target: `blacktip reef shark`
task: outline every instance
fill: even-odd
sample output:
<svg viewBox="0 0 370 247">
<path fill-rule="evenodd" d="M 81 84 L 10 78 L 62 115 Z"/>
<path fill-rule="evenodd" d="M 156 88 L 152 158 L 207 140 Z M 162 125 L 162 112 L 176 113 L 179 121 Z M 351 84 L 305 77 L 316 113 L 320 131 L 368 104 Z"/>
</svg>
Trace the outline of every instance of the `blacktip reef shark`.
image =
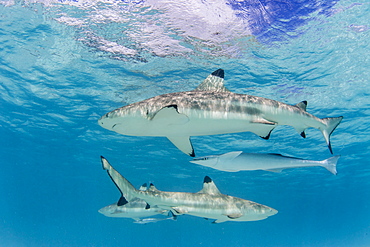
<svg viewBox="0 0 370 247">
<path fill-rule="evenodd" d="M 278 125 L 292 125 L 304 138 L 306 128 L 312 127 L 321 130 L 331 153 L 330 135 L 339 124 L 343 117 L 325 118 L 320 119 L 306 112 L 307 101 L 303 101 L 295 105 L 290 105 L 273 100 L 260 97 L 233 93 L 226 89 L 224 85 L 224 73 L 223 69 L 218 69 L 208 76 L 195 90 L 183 92 L 164 94 L 119 108 L 104 115 L 98 121 L 100 126 L 124 135 L 135 136 L 159 136 L 166 137 L 179 149 L 186 154 L 196 157 L 189 136 L 215 135 L 219 134 L 243 132 L 250 131 L 265 139 L 269 138 L 272 130 Z"/>
<path fill-rule="evenodd" d="M 134 223 L 143 224 L 155 222 L 170 219 L 176 220 L 176 216 L 175 216 L 168 210 L 162 209 L 155 206 L 149 208 L 147 203 L 143 200 L 138 198 L 134 198 L 129 202 L 120 200 L 116 203 L 101 208 L 98 212 L 108 217 L 123 218 L 131 218 L 135 220 Z M 166 215 L 170 214 L 171 217 L 165 218 L 145 218 L 159 214 Z M 148 190 L 146 182 L 138 190 Z"/>
<path fill-rule="evenodd" d="M 277 213 L 275 209 L 250 201 L 220 193 L 213 181 L 207 176 L 204 178 L 203 189 L 197 193 L 175 192 L 169 192 L 159 191 L 152 183 L 147 190 L 138 190 L 125 178 L 114 169 L 104 157 L 101 158 L 103 169 L 107 171 L 109 176 L 119 189 L 121 193 L 120 201 L 122 205 L 124 202 L 128 203 L 135 198 L 140 198 L 147 203 L 146 209 L 150 209 L 152 204 L 161 208 L 169 210 L 176 215 L 186 214 L 211 219 L 215 219 L 214 223 L 219 223 L 227 221 L 255 221 L 264 219 Z"/>
<path fill-rule="evenodd" d="M 142 218 L 148 217 L 160 214 L 165 214 L 167 215 L 169 211 L 154 206 L 150 208 L 146 208 L 148 203 L 138 198 L 133 198 L 130 202 L 123 205 L 119 205 L 116 203 L 109 205 L 100 209 L 98 212 L 108 217 L 125 218 L 131 218 L 135 220 L 134 223 L 140 223 L 144 222 Z"/>
<path fill-rule="evenodd" d="M 206 156 L 198 158 L 194 158 L 191 162 L 200 165 L 213 168 L 218 170 L 230 172 L 234 172 L 252 170 L 262 170 L 276 172 L 280 172 L 284 169 L 292 168 L 309 167 L 320 166 L 325 168 L 333 174 L 335 175 L 337 174 L 336 165 L 338 160 L 340 156 L 339 155 L 331 157 L 322 161 L 306 160 L 293 157 L 284 156 L 279 154 L 246 153 L 244 153 L 241 151 L 237 151 L 219 155 L 214 155 Z"/>
</svg>

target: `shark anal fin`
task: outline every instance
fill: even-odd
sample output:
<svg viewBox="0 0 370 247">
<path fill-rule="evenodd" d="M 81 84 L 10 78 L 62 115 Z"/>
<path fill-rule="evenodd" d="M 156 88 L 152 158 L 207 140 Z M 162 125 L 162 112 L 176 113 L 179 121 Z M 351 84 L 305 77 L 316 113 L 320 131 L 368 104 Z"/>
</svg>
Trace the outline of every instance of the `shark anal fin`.
<svg viewBox="0 0 370 247">
<path fill-rule="evenodd" d="M 150 119 L 158 124 L 169 125 L 181 125 L 187 123 L 190 119 L 184 114 L 179 113 L 177 105 L 170 105 L 164 107 L 156 112 L 154 116 Z"/>
<path fill-rule="evenodd" d="M 186 136 L 174 136 L 170 137 L 167 137 L 177 148 L 186 154 L 192 157 L 195 157 L 194 149 L 190 140 L 190 137 Z"/>
<path fill-rule="evenodd" d="M 128 202 L 124 196 L 121 196 L 118 202 L 117 201 L 117 206 L 122 206 L 128 203 Z"/>
</svg>

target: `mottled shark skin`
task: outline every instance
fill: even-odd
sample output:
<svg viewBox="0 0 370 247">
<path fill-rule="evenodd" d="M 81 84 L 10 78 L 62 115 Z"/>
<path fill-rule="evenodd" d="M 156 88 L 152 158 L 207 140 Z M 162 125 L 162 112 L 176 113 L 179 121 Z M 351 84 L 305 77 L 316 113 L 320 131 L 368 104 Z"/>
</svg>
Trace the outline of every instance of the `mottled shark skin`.
<svg viewBox="0 0 370 247">
<path fill-rule="evenodd" d="M 277 213 L 277 210 L 254 202 L 231 196 L 222 194 L 220 192 L 212 180 L 207 176 L 205 177 L 202 190 L 197 193 L 175 192 L 168 192 L 160 191 L 151 184 L 147 190 L 136 190 L 133 185 L 113 168 L 105 158 L 101 157 L 103 169 L 107 171 L 109 176 L 119 189 L 122 195 L 120 201 L 125 201 L 128 203 L 135 198 L 139 198 L 148 203 L 147 209 L 154 205 L 160 208 L 170 210 L 173 214 L 178 215 L 186 214 L 205 218 L 214 219 L 216 223 L 227 221 L 255 221 L 264 219 Z"/>
<path fill-rule="evenodd" d="M 271 131 L 278 125 L 291 125 L 304 137 L 306 128 L 312 127 L 321 130 L 331 153 L 330 135 L 341 121 L 342 117 L 320 119 L 306 112 L 307 101 L 303 101 L 295 105 L 289 105 L 273 100 L 260 97 L 233 93 L 226 89 L 224 85 L 224 71 L 220 69 L 210 74 L 196 89 L 192 91 L 164 94 L 119 108 L 104 115 L 98 121 L 100 126 L 124 135 L 135 136 L 159 136 L 166 137 L 181 151 L 193 157 L 195 154 L 189 136 L 215 135 L 219 134 L 243 132 L 250 131 L 265 139 L 269 138 Z"/>
<path fill-rule="evenodd" d="M 236 152 L 231 152 L 220 155 L 211 155 L 193 159 L 193 160 L 189 162 L 223 171 L 232 172 L 244 171 L 261 170 L 276 172 L 280 172 L 285 169 L 291 168 L 314 167 L 319 166 L 323 167 L 333 174 L 337 174 L 336 166 L 337 162 L 340 157 L 339 155 L 331 157 L 322 161 L 308 160 L 292 157 L 285 156 L 278 154 L 249 153 L 244 153 L 241 151 L 234 151 Z"/>
</svg>

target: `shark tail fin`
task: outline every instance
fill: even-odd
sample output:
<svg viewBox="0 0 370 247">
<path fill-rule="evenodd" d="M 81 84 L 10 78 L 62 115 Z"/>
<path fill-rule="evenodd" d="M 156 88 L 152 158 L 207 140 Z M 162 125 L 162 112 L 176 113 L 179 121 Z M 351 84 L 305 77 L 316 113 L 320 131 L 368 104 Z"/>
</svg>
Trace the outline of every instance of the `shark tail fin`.
<svg viewBox="0 0 370 247">
<path fill-rule="evenodd" d="M 323 134 L 329 149 L 332 154 L 333 154 L 330 141 L 330 136 L 337 126 L 339 125 L 343 118 L 341 115 L 340 117 L 330 118 L 326 118 L 320 119 L 325 123 L 326 127 L 327 128 L 321 129 L 320 129 L 322 133 Z"/>
<path fill-rule="evenodd" d="M 118 203 L 119 204 L 123 205 L 135 198 L 138 192 L 132 184 L 113 168 L 110 164 L 105 158 L 101 156 L 101 160 L 104 171 L 106 169 L 109 176 L 113 182 L 117 187 L 121 193 L 121 197 Z"/>
<path fill-rule="evenodd" d="M 333 174 L 336 175 L 337 173 L 336 167 L 338 160 L 340 157 L 340 155 L 335 155 L 337 156 L 334 156 L 322 161 L 323 165 L 321 165 Z"/>
</svg>

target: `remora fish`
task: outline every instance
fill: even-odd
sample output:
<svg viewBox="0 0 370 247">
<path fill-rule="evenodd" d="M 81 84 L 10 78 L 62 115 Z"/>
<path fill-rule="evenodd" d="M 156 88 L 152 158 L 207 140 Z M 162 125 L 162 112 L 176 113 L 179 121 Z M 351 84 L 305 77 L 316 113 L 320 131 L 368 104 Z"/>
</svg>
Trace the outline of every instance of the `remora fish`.
<svg viewBox="0 0 370 247">
<path fill-rule="evenodd" d="M 335 175 L 337 174 L 336 167 L 337 162 L 340 156 L 338 155 L 321 161 L 307 160 L 291 157 L 284 156 L 279 154 L 271 154 L 249 153 L 244 153 L 240 151 L 236 151 L 220 155 L 213 155 L 196 158 L 189 162 L 196 164 L 213 168 L 218 170 L 230 172 L 234 172 L 250 170 L 264 170 L 268 171 L 279 172 L 284 169 L 291 168 L 307 167 L 320 166 L 325 168 L 333 174 Z"/>
<path fill-rule="evenodd" d="M 173 192 L 166 192 L 157 190 L 152 183 L 148 190 L 138 190 L 126 179 L 115 170 L 104 157 L 101 157 L 103 169 L 107 171 L 109 176 L 119 189 L 122 195 L 120 201 L 124 201 L 128 202 L 135 198 L 140 198 L 148 203 L 147 209 L 152 205 L 156 205 L 160 208 L 171 210 L 176 215 L 186 214 L 206 218 L 215 219 L 215 223 L 227 221 L 252 221 L 261 220 L 276 214 L 277 210 L 254 202 L 226 195 L 220 193 L 213 181 L 207 175 L 204 179 L 203 189 L 197 193 Z"/>
<path fill-rule="evenodd" d="M 292 125 L 304 138 L 306 128 L 312 127 L 321 130 L 331 153 L 330 135 L 341 121 L 343 117 L 327 118 L 320 119 L 306 112 L 307 101 L 303 101 L 295 105 L 289 105 L 273 100 L 255 96 L 231 93 L 224 86 L 224 71 L 220 69 L 210 74 L 196 89 L 192 91 L 164 94 L 119 108 L 104 115 L 97 121 L 102 127 L 124 135 L 137 136 L 161 136 L 166 137 L 181 151 L 193 157 L 195 154 L 190 140 L 190 136 L 210 135 L 250 131 L 265 139 L 269 138 L 271 131 L 278 125 Z"/>
</svg>

